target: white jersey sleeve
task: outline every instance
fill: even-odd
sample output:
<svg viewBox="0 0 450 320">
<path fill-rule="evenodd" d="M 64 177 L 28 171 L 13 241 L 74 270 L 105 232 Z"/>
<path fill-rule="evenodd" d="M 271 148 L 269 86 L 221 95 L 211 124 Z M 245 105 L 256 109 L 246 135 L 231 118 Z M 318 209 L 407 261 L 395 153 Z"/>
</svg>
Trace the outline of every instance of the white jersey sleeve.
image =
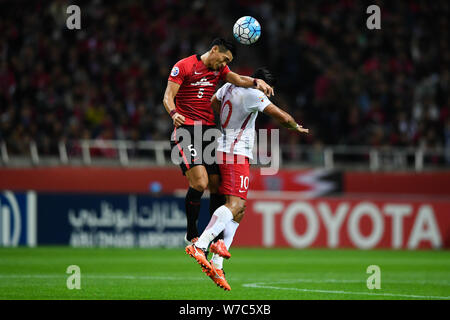
<svg viewBox="0 0 450 320">
<path fill-rule="evenodd" d="M 256 112 L 254 111 L 262 112 L 271 102 L 266 95 L 259 90 L 255 89 L 251 90 L 248 90 L 247 94 L 244 97 L 244 106 L 247 110 L 249 112 Z"/>
<path fill-rule="evenodd" d="M 223 85 L 223 86 L 219 88 L 215 94 L 217 99 L 220 101 L 222 101 L 228 89 L 231 84 L 229 83 L 227 83 Z"/>
</svg>

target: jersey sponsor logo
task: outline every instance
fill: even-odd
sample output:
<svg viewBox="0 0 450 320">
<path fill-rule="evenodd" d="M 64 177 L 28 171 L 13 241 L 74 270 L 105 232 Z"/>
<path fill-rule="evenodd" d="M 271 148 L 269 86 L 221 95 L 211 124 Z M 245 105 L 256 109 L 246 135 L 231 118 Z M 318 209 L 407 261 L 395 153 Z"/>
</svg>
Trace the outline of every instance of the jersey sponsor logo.
<svg viewBox="0 0 450 320">
<path fill-rule="evenodd" d="M 208 81 L 206 77 L 204 77 L 200 79 L 201 80 L 194 83 L 191 83 L 191 85 L 198 86 L 213 86 L 214 84 Z"/>
<path fill-rule="evenodd" d="M 178 67 L 174 67 L 171 72 L 171 76 L 175 77 L 176 76 L 179 74 L 179 69 Z"/>
</svg>

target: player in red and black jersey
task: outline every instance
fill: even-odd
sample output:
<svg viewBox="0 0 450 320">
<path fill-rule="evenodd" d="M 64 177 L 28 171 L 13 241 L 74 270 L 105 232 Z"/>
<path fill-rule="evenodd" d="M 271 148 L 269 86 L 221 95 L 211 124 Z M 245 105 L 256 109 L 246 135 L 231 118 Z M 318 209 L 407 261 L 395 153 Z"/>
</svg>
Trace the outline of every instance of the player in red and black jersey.
<svg viewBox="0 0 450 320">
<path fill-rule="evenodd" d="M 215 128 L 214 114 L 211 105 L 211 99 L 220 80 L 226 81 L 238 86 L 247 88 L 252 87 L 261 90 L 268 96 L 273 95 L 273 89 L 264 80 L 239 75 L 231 71 L 228 66 L 236 54 L 234 43 L 217 37 L 212 43 L 209 51 L 201 55 L 192 55 L 177 62 L 173 68 L 169 77 L 163 101 L 166 110 L 172 118 L 175 127 L 171 137 L 171 144 L 173 148 L 177 148 L 183 160 L 180 165 L 183 173 L 188 179 L 189 187 L 185 200 L 187 220 L 187 229 L 186 240 L 190 242 L 198 238 L 197 222 L 200 209 L 200 200 L 207 187 L 211 193 L 209 210 L 211 215 L 224 203 L 223 197 L 218 194 L 220 182 L 219 169 L 216 163 L 210 164 L 204 162 L 203 151 L 212 141 L 203 141 L 203 133 L 210 128 Z M 182 146 L 178 133 L 182 127 L 191 134 L 191 140 L 189 145 Z M 202 130 L 196 136 L 194 135 L 195 127 L 201 125 Z"/>
</svg>

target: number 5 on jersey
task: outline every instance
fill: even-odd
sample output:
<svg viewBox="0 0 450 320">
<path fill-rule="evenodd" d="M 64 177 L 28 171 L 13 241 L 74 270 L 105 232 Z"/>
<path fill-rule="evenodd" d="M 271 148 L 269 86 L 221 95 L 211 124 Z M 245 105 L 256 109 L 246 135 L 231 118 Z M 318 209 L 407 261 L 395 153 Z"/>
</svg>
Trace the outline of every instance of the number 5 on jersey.
<svg viewBox="0 0 450 320">
<path fill-rule="evenodd" d="M 203 96 L 205 88 L 200 88 L 198 92 L 198 93 L 197 97 L 201 99 Z"/>
<path fill-rule="evenodd" d="M 190 144 L 188 147 L 188 149 L 191 153 L 192 157 L 198 156 L 197 155 L 197 151 L 194 149 L 193 144 Z"/>
</svg>

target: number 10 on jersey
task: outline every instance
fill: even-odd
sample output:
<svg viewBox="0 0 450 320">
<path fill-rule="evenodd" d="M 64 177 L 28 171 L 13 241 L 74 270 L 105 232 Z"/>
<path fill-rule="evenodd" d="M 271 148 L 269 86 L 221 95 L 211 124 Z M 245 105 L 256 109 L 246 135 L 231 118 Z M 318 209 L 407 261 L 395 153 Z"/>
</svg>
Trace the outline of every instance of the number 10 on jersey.
<svg viewBox="0 0 450 320">
<path fill-rule="evenodd" d="M 249 177 L 247 176 L 240 175 L 241 185 L 240 183 L 240 188 L 243 188 L 248 189 L 249 185 Z"/>
</svg>

